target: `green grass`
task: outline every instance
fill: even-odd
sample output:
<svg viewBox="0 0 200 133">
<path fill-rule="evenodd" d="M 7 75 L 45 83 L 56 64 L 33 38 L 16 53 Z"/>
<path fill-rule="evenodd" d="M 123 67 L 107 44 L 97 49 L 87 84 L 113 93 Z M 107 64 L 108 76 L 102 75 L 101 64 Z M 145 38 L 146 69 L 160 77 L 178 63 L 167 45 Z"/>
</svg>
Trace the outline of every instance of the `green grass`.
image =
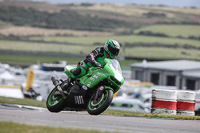
<svg viewBox="0 0 200 133">
<path fill-rule="evenodd" d="M 193 36 L 200 36 L 200 26 L 198 25 L 194 26 L 196 25 L 153 25 L 151 26 L 150 26 L 142 28 L 139 29 L 134 31 L 134 33 L 138 33 L 142 31 L 150 31 L 154 33 L 163 33 L 167 35 L 175 37 L 175 36 L 179 36 L 180 35 L 184 37 Z"/>
<path fill-rule="evenodd" d="M 109 133 L 107 132 L 103 132 L 92 130 L 82 130 L 78 129 L 62 128 L 57 127 L 41 126 L 31 125 L 21 124 L 10 122 L 0 122 L 0 133 Z"/>
<path fill-rule="evenodd" d="M 15 98 L 5 97 L 1 97 L 0 95 L 0 103 L 14 104 L 18 104 L 22 105 L 31 106 L 44 107 L 45 109 L 46 105 L 45 101 L 38 101 L 31 99 L 21 99 Z"/>
<path fill-rule="evenodd" d="M 131 48 L 131 47 L 126 48 L 125 53 L 122 49 L 119 55 L 122 55 L 128 57 L 135 57 L 144 58 L 151 59 L 149 58 L 168 59 L 187 59 L 200 60 L 199 51 L 194 49 L 173 48 L 159 47 L 144 47 L 140 46 L 142 47 Z M 36 43 L 29 42 L 13 41 L 5 41 L 0 40 L 0 49 L 3 50 L 11 50 L 22 51 L 43 52 L 53 52 L 60 53 L 81 54 L 87 54 L 97 47 L 98 46 L 86 46 L 68 45 L 60 44 Z M 168 38 L 141 36 L 118 36 L 112 37 L 120 42 L 136 43 L 141 41 L 148 44 L 161 43 L 159 46 L 163 44 L 173 45 L 174 44 L 178 44 L 183 45 L 187 44 L 191 46 L 194 46 L 199 47 L 199 41 L 195 40 L 184 39 Z M 91 42 L 95 43 L 94 40 L 105 40 L 107 39 L 101 37 L 94 39 L 94 37 L 86 38 L 81 38 L 83 37 L 80 38 L 72 41 L 75 43 L 81 44 L 79 43 L 85 43 L 88 39 L 90 43 Z M 76 38 L 70 37 L 65 37 L 65 39 L 69 39 L 70 42 L 70 40 Z M 101 42 L 103 47 L 104 42 Z"/>
<path fill-rule="evenodd" d="M 188 44 L 192 46 L 199 46 L 199 41 L 197 40 L 184 39 L 174 38 L 155 37 L 151 36 L 147 36 L 131 35 L 126 35 L 124 36 L 111 36 L 101 37 L 103 36 L 95 37 L 65 37 L 49 36 L 43 37 L 32 37 L 29 39 L 34 40 L 52 41 L 65 42 L 79 44 L 87 44 L 91 45 L 94 43 L 98 42 L 102 44 L 103 47 L 103 45 L 108 39 L 112 39 L 116 40 L 121 43 L 145 43 L 150 44 L 154 43 L 165 44 L 171 45 L 176 44 L 183 45 Z M 161 33 L 163 33 L 162 31 Z"/>
<path fill-rule="evenodd" d="M 66 57 L 59 57 L 49 56 L 45 56 L 29 55 L 24 55 L 8 54 L 0 54 L 0 62 L 11 62 L 26 63 L 35 64 L 39 62 L 42 63 L 53 63 L 51 62 L 62 60 L 67 61 L 68 64 L 76 64 L 84 58 L 80 58 Z"/>
<path fill-rule="evenodd" d="M 30 37 L 30 40 L 36 40 L 51 41 L 59 42 L 72 43 L 85 45 L 85 44 L 87 45 L 88 44 L 90 45 L 96 42 L 99 42 L 104 43 L 102 42 L 106 43 L 103 41 L 106 40 L 104 41 L 108 40 L 110 38 L 106 39 L 107 38 L 105 37 L 78 37 L 74 36 L 70 37 L 60 36 L 45 36 L 47 37 L 43 36 L 45 37 Z M 100 38 L 103 39 L 102 38 L 106 38 L 104 39 L 104 40 L 100 40 Z"/>
<path fill-rule="evenodd" d="M 3 50 L 7 50 L 24 51 L 41 52 L 54 52 L 63 53 L 80 54 L 85 54 L 91 52 L 91 50 L 95 49 L 95 46 L 86 46 L 82 47 L 74 45 L 68 45 L 54 44 L 40 43 L 32 42 L 14 41 L 4 40 L 0 40 L 0 49 Z"/>
<path fill-rule="evenodd" d="M 128 57 L 139 58 L 150 59 L 154 58 L 155 59 L 183 59 L 200 60 L 200 55 L 199 50 L 195 50 L 189 49 L 191 50 L 181 49 L 164 48 L 150 47 L 138 47 L 134 48 L 126 48 L 124 53 L 122 50 L 120 54 L 121 55 Z M 39 62 L 42 63 L 51 63 L 55 61 L 62 60 L 64 60 L 68 62 L 68 64 L 76 64 L 80 61 L 84 59 L 84 58 L 63 57 L 47 56 L 27 55 L 23 55 L 7 54 L 0 54 L 0 62 L 9 62 L 30 63 L 35 64 Z M 130 67 L 128 66 L 136 61 L 133 60 L 126 60 L 122 61 L 119 61 L 121 65 L 121 67 Z"/>
<path fill-rule="evenodd" d="M 152 59 L 152 58 L 157 59 L 183 59 L 200 60 L 200 54 L 198 48 L 197 50 L 193 49 L 174 48 L 156 47 L 137 47 L 133 48 L 125 48 L 125 51 L 121 50 L 120 54 L 121 56 L 137 58 Z M 55 61 L 61 60 L 65 60 L 70 64 L 76 64 L 80 61 L 84 59 L 84 58 L 61 57 L 48 56 L 24 55 L 1 54 L 0 54 L 0 62 L 12 62 L 31 63 L 38 63 L 36 62 L 45 63 L 51 63 Z M 63 45 L 62 53 L 81 54 L 85 54 L 85 55 L 91 52 L 96 47 L 86 47 L 74 46 L 70 45 L 70 46 Z M 38 46 L 34 45 L 33 46 L 31 50 L 31 48 L 25 49 L 23 48 L 19 50 L 29 51 L 33 51 L 33 50 L 35 46 L 35 51 L 40 52 L 44 52 L 46 51 L 42 49 L 38 43 Z M 55 52 L 59 53 L 59 48 L 56 51 L 56 47 L 59 47 L 61 46 L 51 45 L 45 44 L 48 49 L 52 49 L 47 52 Z M 124 67 L 129 67 L 129 64 L 131 64 L 135 62 L 131 60 L 126 60 L 124 61 L 120 61 L 121 66 Z M 9 50 L 9 46 L 7 44 L 7 50 Z M 16 49 L 14 50 L 18 50 L 20 49 Z M 63 49 L 67 49 L 66 51 Z"/>
<path fill-rule="evenodd" d="M 169 48 L 148 47 L 137 47 L 135 48 L 127 48 L 125 54 L 125 56 L 138 57 L 146 59 L 178 59 L 187 59 L 196 60 L 200 60 L 200 54 L 199 50 L 189 50 L 183 49 Z"/>
<path fill-rule="evenodd" d="M 98 42 L 103 46 L 106 41 L 110 38 L 114 39 L 122 43 L 129 43 L 134 44 L 132 43 L 158 44 L 159 46 L 166 45 L 173 45 L 177 44 L 180 46 L 187 45 L 196 47 L 200 47 L 199 43 L 200 41 L 196 40 L 187 39 L 171 38 L 158 37 L 148 36 L 128 35 L 124 36 L 108 36 L 104 37 L 100 36 L 92 37 L 73 37 L 75 36 L 67 37 L 50 36 L 42 37 L 32 37 L 29 39 L 34 40 L 54 41 L 57 42 L 66 42 L 74 44 L 80 44 L 78 45 L 69 45 L 53 43 L 42 43 L 32 42 L 18 41 L 4 40 L 0 40 L 0 49 L 3 50 L 26 51 L 37 52 L 67 53 L 72 54 L 87 54 L 97 47 L 91 44 Z M 183 59 L 200 60 L 199 50 L 192 49 L 174 48 L 167 48 L 166 46 L 160 47 L 144 47 L 126 47 L 125 53 L 122 49 L 119 56 L 121 56 L 137 58 L 152 59 L 152 58 L 157 59 Z M 180 32 L 182 36 L 194 35 L 199 35 L 200 33 L 199 26 L 171 25 L 167 26 L 168 25 L 157 25 L 153 26 L 145 27 L 150 30 L 154 30 L 157 32 L 166 33 L 172 35 L 178 35 Z M 72 58 L 56 57 L 32 56 L 22 57 L 24 56 L 13 56 L 4 54 L 1 54 L 0 61 L 6 62 L 11 61 L 18 62 L 28 62 L 35 63 L 39 61 L 42 62 L 51 62 L 54 60 L 67 60 L 70 64 Z M 126 67 L 129 65 L 127 61 L 122 61 L 122 67 Z M 79 58 L 78 60 L 74 60 L 73 64 L 77 64 L 77 62 L 82 59 Z M 145 28 L 142 28 L 135 32 L 139 32 L 139 30 L 145 30 Z"/>
<path fill-rule="evenodd" d="M 156 118 L 171 119 L 187 120 L 200 120 L 200 116 L 191 116 L 175 115 L 171 115 L 157 114 L 153 114 L 141 113 L 131 112 L 115 111 L 107 110 L 103 113 L 106 114 L 115 115 L 119 116 L 123 116 L 136 117 L 141 117 Z"/>
<path fill-rule="evenodd" d="M 137 63 L 140 61 L 132 60 L 119 60 L 120 65 L 122 69 L 130 69 L 130 64 Z"/>
<path fill-rule="evenodd" d="M 52 62 L 62 60 L 67 61 L 68 64 L 76 64 L 80 61 L 84 59 L 85 58 L 81 58 L 65 57 L 60 57 L 48 56 L 44 56 L 28 55 L 24 55 L 8 54 L 0 54 L 0 62 L 8 63 L 13 62 L 17 64 L 18 63 L 20 63 L 35 64 L 39 62 L 42 63 L 54 63 Z M 139 61 L 131 60 L 119 60 L 120 64 L 122 68 L 129 68 L 129 65 L 133 63 L 138 62 Z"/>
</svg>

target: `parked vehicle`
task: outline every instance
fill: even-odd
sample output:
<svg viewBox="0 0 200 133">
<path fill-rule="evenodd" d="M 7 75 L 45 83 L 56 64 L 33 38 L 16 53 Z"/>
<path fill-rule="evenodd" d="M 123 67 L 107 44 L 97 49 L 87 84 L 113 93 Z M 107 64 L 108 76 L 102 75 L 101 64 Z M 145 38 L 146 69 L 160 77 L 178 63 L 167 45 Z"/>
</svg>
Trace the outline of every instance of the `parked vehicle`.
<svg viewBox="0 0 200 133">
<path fill-rule="evenodd" d="M 128 111 L 133 112 L 150 113 L 151 105 L 151 93 L 143 94 L 137 94 L 137 97 L 136 94 L 130 95 L 128 96 L 122 93 L 124 92 L 120 91 L 120 94 L 122 95 L 119 95 L 115 98 L 113 100 L 109 108 L 109 109 L 113 110 Z"/>
</svg>

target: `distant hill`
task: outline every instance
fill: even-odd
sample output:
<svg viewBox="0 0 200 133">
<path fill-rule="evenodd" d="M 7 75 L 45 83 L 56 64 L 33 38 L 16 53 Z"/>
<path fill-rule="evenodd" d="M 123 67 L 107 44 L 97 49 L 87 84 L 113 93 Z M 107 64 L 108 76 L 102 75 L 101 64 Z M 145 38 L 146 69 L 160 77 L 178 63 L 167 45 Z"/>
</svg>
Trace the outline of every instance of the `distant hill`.
<svg viewBox="0 0 200 133">
<path fill-rule="evenodd" d="M 75 10 L 67 9 L 63 9 L 58 12 L 54 12 L 52 13 L 45 11 L 40 11 L 33 8 L 28 8 L 13 6 L 8 6 L 6 7 L 1 7 L 0 10 L 0 20 L 18 26 L 25 26 L 23 25 L 34 27 L 38 27 L 54 29 L 69 29 L 82 30 L 97 31 L 101 31 L 107 28 L 125 27 L 129 27 L 130 25 L 128 22 L 106 18 L 100 18 L 96 16 L 93 17 L 89 15 L 81 15 L 77 12 Z"/>
<path fill-rule="evenodd" d="M 102 46 L 108 38 L 115 39 L 123 46 L 119 56 L 125 56 L 125 59 L 149 59 L 153 60 L 186 59 L 200 60 L 199 52 L 200 48 L 199 44 L 200 36 L 200 8 L 182 8 L 161 6 L 153 6 L 135 5 L 131 4 L 127 5 L 117 4 L 78 3 L 68 4 L 55 4 L 36 2 L 13 2 L 6 1 L 4 2 L 0 2 L 0 47 L 1 51 L 0 56 L 0 61 L 16 61 L 16 55 L 24 53 L 33 53 L 37 56 L 39 52 L 45 55 L 66 55 L 77 54 L 82 56 L 87 54 L 98 46 Z M 31 55 L 25 59 L 21 55 L 18 60 L 24 62 L 25 60 L 29 61 L 30 59 L 35 62 L 40 58 L 36 57 L 31 57 Z M 50 56 L 46 56 L 44 60 L 50 59 Z"/>
<path fill-rule="evenodd" d="M 0 17 L 1 23 L 9 23 L 13 25 L 20 26 L 26 26 L 46 28 L 55 29 L 71 29 L 76 30 L 99 31 L 108 31 L 113 32 L 120 31 L 125 34 L 129 34 L 133 30 L 149 24 L 181 24 L 200 25 L 200 9 L 186 8 L 183 11 L 183 8 L 179 8 L 152 6 L 125 5 L 101 4 L 89 4 L 85 3 L 81 4 L 53 4 L 45 3 L 23 2 L 0 2 Z"/>
<path fill-rule="evenodd" d="M 161 5 L 165 6 L 180 7 L 196 7 L 200 8 L 200 1 L 198 0 L 91 0 L 93 1 L 89 0 L 66 0 L 68 1 L 64 0 L 32 0 L 35 1 L 45 1 L 55 3 L 104 3 L 121 4 L 132 4 L 149 5 L 153 5 L 157 6 Z"/>
</svg>

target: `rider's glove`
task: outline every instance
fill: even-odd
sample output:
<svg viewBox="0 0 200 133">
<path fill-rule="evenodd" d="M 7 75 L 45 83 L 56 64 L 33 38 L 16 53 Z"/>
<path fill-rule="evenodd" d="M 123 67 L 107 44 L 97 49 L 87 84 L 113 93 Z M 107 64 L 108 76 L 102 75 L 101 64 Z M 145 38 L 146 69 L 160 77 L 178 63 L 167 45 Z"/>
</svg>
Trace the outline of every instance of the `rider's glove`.
<svg viewBox="0 0 200 133">
<path fill-rule="evenodd" d="M 93 61 L 93 64 L 91 64 L 95 67 L 101 67 L 101 64 L 99 62 Z"/>
</svg>

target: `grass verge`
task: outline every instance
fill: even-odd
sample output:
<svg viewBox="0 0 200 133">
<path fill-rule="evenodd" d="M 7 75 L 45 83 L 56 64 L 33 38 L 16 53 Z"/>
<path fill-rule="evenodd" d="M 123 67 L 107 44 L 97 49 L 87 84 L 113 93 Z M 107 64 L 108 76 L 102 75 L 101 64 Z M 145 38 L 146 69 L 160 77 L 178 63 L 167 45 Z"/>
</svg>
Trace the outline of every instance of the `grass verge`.
<svg viewBox="0 0 200 133">
<path fill-rule="evenodd" d="M 67 61 L 68 64 L 77 64 L 80 60 L 81 62 L 82 58 L 66 57 L 62 57 L 50 56 L 45 56 L 29 55 L 25 55 L 9 54 L 0 54 L 0 62 L 15 62 L 24 63 L 37 64 L 38 62 L 43 63 L 50 63 L 61 60 L 66 61 Z"/>
<path fill-rule="evenodd" d="M 172 38 L 168 38 L 143 36 L 120 36 L 116 39 L 120 41 L 118 42 L 123 42 L 126 44 L 126 41 L 128 41 L 127 43 L 133 43 L 133 46 L 128 47 L 124 47 L 120 48 L 122 49 L 119 55 L 122 56 L 134 58 L 158 59 L 183 59 L 200 60 L 199 51 L 199 41 L 197 40 L 181 39 Z M 92 50 L 96 48 L 97 46 L 91 44 L 86 46 L 82 45 L 71 45 L 59 44 L 38 43 L 28 42 L 18 41 L 0 40 L 0 49 L 3 50 L 16 51 L 37 52 L 41 52 L 46 53 L 44 52 L 55 53 L 63 53 L 84 55 L 89 54 Z M 89 41 L 94 41 L 93 38 L 87 38 L 77 39 L 75 40 L 78 44 L 78 41 L 82 40 L 87 43 Z M 33 56 L 30 58 L 36 58 L 33 60 L 41 60 L 44 58 L 41 56 Z M 5 60 L 6 60 L 7 56 L 0 56 L 0 59 Z M 47 61 L 56 58 L 54 57 L 48 56 Z M 11 59 L 16 59 L 16 61 L 23 58 L 17 58 L 20 56 L 17 56 Z M 142 45 L 140 46 L 135 47 L 134 44 L 140 44 Z M 30 61 L 27 57 L 25 61 Z M 71 38 L 68 38 L 70 43 Z M 67 37 L 63 38 L 67 40 Z M 86 39 L 88 39 L 88 41 L 84 41 Z M 65 57 L 59 57 L 62 59 Z M 144 46 L 141 44 L 145 44 L 145 46 Z M 103 40 L 105 39 L 100 39 Z M 154 44 L 153 46 L 151 45 Z"/>
<path fill-rule="evenodd" d="M 65 57 L 61 57 L 47 56 L 43 56 L 29 55 L 25 55 L 9 54 L 0 54 L 0 62 L 4 62 L 7 63 L 12 62 L 33 64 L 37 64 L 38 62 L 43 63 L 53 63 L 51 62 L 62 60 L 67 61 L 68 64 L 76 64 L 80 61 L 84 59 L 85 58 Z M 130 68 L 129 65 L 136 62 L 135 60 L 121 60 L 119 61 L 122 68 Z"/>
<path fill-rule="evenodd" d="M 115 111 L 107 110 L 103 113 L 106 114 L 121 116 L 136 117 L 146 117 L 150 118 L 165 119 L 169 119 L 184 120 L 200 120 L 200 116 L 191 116 L 175 115 L 171 115 L 157 114 L 153 114 L 141 113 L 131 112 Z"/>
<path fill-rule="evenodd" d="M 138 33 L 142 31 L 150 31 L 154 33 L 161 33 L 171 36 L 175 37 L 178 36 L 188 37 L 191 36 L 200 36 L 200 26 L 196 25 L 152 25 L 154 26 L 150 26 L 142 28 L 139 29 L 134 31 L 134 33 Z"/>
<path fill-rule="evenodd" d="M 42 126 L 28 125 L 15 123 L 11 122 L 0 122 L 0 132 L 3 133 L 108 133 L 106 132 L 101 132 L 93 130 L 81 130 L 77 129 L 61 128 L 56 127 Z"/>
<path fill-rule="evenodd" d="M 161 45 L 164 44 L 172 45 L 176 44 L 183 45 L 187 44 L 191 46 L 199 46 L 199 41 L 197 40 L 186 39 L 176 38 L 169 38 L 152 36 L 148 36 L 132 35 L 121 35 L 117 36 L 106 36 L 86 37 L 68 37 L 70 36 L 64 37 L 51 36 L 35 37 L 31 37 L 30 40 L 39 40 L 48 41 L 61 42 L 65 42 L 75 44 L 82 44 L 83 46 L 87 44 L 93 46 L 92 44 L 99 42 L 103 47 L 103 45 L 108 39 L 112 39 L 116 40 L 120 43 L 140 43 L 153 44 L 157 43 Z M 7 45 L 11 44 L 11 41 L 7 41 L 9 40 L 2 42 L 2 44 L 6 43 Z M 20 44 L 22 44 L 22 42 L 17 42 Z M 33 44 L 34 43 L 29 43 L 29 45 Z M 162 31 L 161 33 L 163 33 Z M 170 33 L 169 35 L 171 35 Z"/>
<path fill-rule="evenodd" d="M 169 115 L 153 114 L 149 114 L 141 113 L 131 112 L 115 111 L 111 110 L 107 110 L 102 114 L 106 114 L 120 116 L 137 117 L 144 117 L 153 118 L 166 119 L 170 119 L 187 120 L 200 120 L 200 116 L 190 116 L 174 115 Z M 38 101 L 30 99 L 18 99 L 14 98 L 0 97 L 0 103 L 18 104 L 22 105 L 35 106 L 39 107 L 43 107 L 45 108 L 46 106 L 44 101 Z"/>
<path fill-rule="evenodd" d="M 46 104 L 45 101 L 38 101 L 31 99 L 21 99 L 15 98 L 5 97 L 1 97 L 0 95 L 0 103 L 15 104 L 24 105 L 29 106 L 33 106 L 42 107 L 46 108 Z"/>
</svg>

